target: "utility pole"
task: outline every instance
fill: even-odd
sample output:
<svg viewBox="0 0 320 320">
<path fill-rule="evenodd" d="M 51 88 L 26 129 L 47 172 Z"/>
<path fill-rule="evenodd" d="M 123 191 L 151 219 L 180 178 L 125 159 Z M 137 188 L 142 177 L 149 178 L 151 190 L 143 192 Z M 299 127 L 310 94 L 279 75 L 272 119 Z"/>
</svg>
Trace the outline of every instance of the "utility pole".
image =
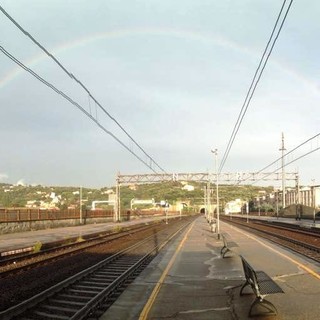
<svg viewBox="0 0 320 320">
<path fill-rule="evenodd" d="M 121 217 L 120 216 L 120 209 L 121 211 L 120 204 L 120 181 L 119 177 L 120 173 L 118 173 L 116 181 L 116 196 L 114 208 L 114 222 L 120 222 Z"/>
<path fill-rule="evenodd" d="M 284 155 L 284 151 L 286 151 L 284 144 L 284 133 L 282 133 L 282 142 L 281 149 L 278 150 L 282 152 L 281 164 L 282 168 L 282 201 L 283 211 L 286 205 L 285 194 L 285 187 L 286 189 L 285 182 L 285 176 Z"/>
<path fill-rule="evenodd" d="M 215 163 L 216 181 L 216 201 L 217 207 L 216 211 L 217 221 L 217 238 L 220 239 L 220 223 L 219 200 L 219 187 L 218 170 L 217 164 L 218 160 L 217 158 L 218 154 L 218 149 L 215 149 L 210 151 L 215 155 Z"/>
</svg>

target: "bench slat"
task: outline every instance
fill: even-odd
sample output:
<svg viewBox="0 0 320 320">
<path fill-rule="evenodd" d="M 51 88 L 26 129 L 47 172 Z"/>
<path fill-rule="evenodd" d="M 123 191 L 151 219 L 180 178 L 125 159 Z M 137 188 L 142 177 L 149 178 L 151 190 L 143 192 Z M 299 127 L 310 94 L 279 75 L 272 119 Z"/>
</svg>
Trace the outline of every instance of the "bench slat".
<svg viewBox="0 0 320 320">
<path fill-rule="evenodd" d="M 270 280 L 265 280 L 261 281 L 258 283 L 259 287 L 260 290 L 259 290 L 262 295 L 277 293 L 284 293 L 284 292 L 281 287 L 279 287 L 272 279 Z"/>
</svg>

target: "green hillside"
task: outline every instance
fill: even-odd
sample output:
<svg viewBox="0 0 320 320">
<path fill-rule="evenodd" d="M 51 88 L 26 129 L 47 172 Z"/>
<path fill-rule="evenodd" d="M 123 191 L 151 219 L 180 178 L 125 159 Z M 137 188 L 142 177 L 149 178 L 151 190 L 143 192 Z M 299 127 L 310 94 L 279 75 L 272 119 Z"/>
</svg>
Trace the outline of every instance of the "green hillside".
<svg viewBox="0 0 320 320">
<path fill-rule="evenodd" d="M 24 207 L 32 201 L 34 206 L 38 206 L 50 203 L 54 201 L 57 208 L 64 209 L 71 206 L 75 207 L 79 207 L 80 199 L 80 187 L 38 186 L 18 186 L 7 184 L 0 184 L 0 207 Z M 203 204 L 205 183 L 191 183 L 187 184 L 194 187 L 193 191 L 183 190 L 184 184 L 177 182 L 165 182 L 158 183 L 139 185 L 121 187 L 121 208 L 129 208 L 131 199 L 154 199 L 156 203 L 166 199 L 171 204 L 175 204 L 176 201 L 187 202 L 192 206 Z M 259 191 L 263 190 L 267 192 L 272 192 L 273 187 L 246 186 L 235 186 L 219 185 L 219 197 L 222 204 L 235 199 L 249 200 L 257 196 Z M 84 206 L 90 207 L 93 200 L 109 200 L 109 194 L 115 193 L 115 187 L 97 189 L 87 188 L 82 188 L 82 202 Z M 211 184 L 212 192 L 212 201 L 215 202 L 215 186 Z"/>
<path fill-rule="evenodd" d="M 196 188 L 192 191 L 182 190 L 183 185 L 179 182 L 163 182 L 165 183 L 140 185 L 135 186 L 136 190 L 132 190 L 128 187 L 122 187 L 121 189 L 122 205 L 129 206 L 131 198 L 146 199 L 154 198 L 156 202 L 163 200 L 167 200 L 170 204 L 174 204 L 177 201 L 189 201 L 191 205 L 201 205 L 204 201 L 204 190 L 206 186 L 205 184 L 197 183 L 189 183 Z M 272 192 L 274 187 L 244 186 L 239 186 L 219 185 L 219 199 L 224 203 L 239 198 L 245 200 L 249 200 L 257 196 L 259 191 L 263 190 L 267 192 Z M 216 192 L 215 185 L 211 185 L 212 191 L 211 198 L 214 203 L 216 200 Z"/>
</svg>

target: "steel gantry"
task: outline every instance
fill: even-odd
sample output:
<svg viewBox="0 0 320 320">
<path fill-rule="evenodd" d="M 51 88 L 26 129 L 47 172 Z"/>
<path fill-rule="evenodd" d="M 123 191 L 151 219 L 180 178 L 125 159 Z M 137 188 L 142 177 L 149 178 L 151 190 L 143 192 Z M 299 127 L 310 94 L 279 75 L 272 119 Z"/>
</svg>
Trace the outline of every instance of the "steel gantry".
<svg viewBox="0 0 320 320">
<path fill-rule="evenodd" d="M 140 184 L 156 183 L 174 181 L 180 181 L 197 182 L 208 183 L 217 181 L 217 173 L 205 173 L 160 173 L 123 175 L 118 173 L 116 180 L 116 193 L 115 206 L 114 221 L 121 221 L 120 208 L 120 187 L 125 185 Z M 251 172 L 247 173 L 243 172 L 237 172 L 233 173 L 219 173 L 219 184 L 240 184 L 244 182 L 265 181 L 283 181 L 283 172 L 274 173 L 276 172 L 267 173 L 269 172 Z M 284 172 L 284 179 L 287 181 L 296 181 L 296 185 L 298 185 L 298 172 Z"/>
<path fill-rule="evenodd" d="M 153 173 L 149 174 L 142 174 L 124 175 L 118 174 L 117 179 L 117 184 L 125 185 L 136 184 L 153 183 L 171 181 L 190 181 L 199 182 L 216 181 L 216 173 L 161 173 L 159 174 Z M 282 172 L 277 173 L 255 172 L 244 173 L 242 172 L 238 172 L 234 173 L 219 173 L 219 182 L 223 184 L 238 184 L 245 181 L 256 181 L 260 180 L 265 181 L 269 181 L 282 180 Z M 296 181 L 297 177 L 297 173 L 291 173 L 285 172 L 285 180 L 292 180 Z"/>
</svg>

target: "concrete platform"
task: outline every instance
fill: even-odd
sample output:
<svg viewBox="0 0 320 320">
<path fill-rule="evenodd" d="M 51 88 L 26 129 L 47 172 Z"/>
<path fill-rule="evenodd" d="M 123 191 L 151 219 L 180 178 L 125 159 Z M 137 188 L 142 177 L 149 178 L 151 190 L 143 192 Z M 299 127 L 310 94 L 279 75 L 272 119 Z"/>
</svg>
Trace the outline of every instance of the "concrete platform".
<svg viewBox="0 0 320 320">
<path fill-rule="evenodd" d="M 77 226 L 56 228 L 41 230 L 23 232 L 0 235 L 0 253 L 4 253 L 13 250 L 33 247 L 38 242 L 44 244 L 62 240 L 66 240 L 74 238 L 79 238 L 89 234 L 101 233 L 113 230 L 118 230 L 122 227 L 126 227 L 138 224 L 150 223 L 159 220 L 164 220 L 164 217 L 155 217 L 153 218 L 149 218 L 133 219 L 129 221 L 121 222 L 115 222 L 91 224 Z M 168 218 L 175 218 L 173 215 Z"/>
<path fill-rule="evenodd" d="M 153 261 L 128 288 L 107 312 L 99 319 L 141 319 L 216 319 L 248 319 L 249 308 L 254 299 L 253 295 L 239 296 L 240 288 L 244 281 L 241 260 L 237 254 L 242 254 L 255 269 L 266 271 L 281 287 L 286 293 L 270 295 L 266 298 L 276 306 L 279 315 L 270 317 L 263 317 L 263 319 L 310 320 L 319 319 L 320 311 L 319 297 L 320 291 L 320 265 L 295 254 L 290 251 L 277 246 L 270 242 L 249 234 L 237 228 L 221 222 L 220 231 L 227 234 L 240 247 L 234 248 L 236 252 L 230 253 L 223 259 L 220 254 L 222 243 L 215 234 L 210 232 L 210 228 L 204 217 L 199 217 L 188 231 L 184 232 L 156 257 Z"/>
</svg>

